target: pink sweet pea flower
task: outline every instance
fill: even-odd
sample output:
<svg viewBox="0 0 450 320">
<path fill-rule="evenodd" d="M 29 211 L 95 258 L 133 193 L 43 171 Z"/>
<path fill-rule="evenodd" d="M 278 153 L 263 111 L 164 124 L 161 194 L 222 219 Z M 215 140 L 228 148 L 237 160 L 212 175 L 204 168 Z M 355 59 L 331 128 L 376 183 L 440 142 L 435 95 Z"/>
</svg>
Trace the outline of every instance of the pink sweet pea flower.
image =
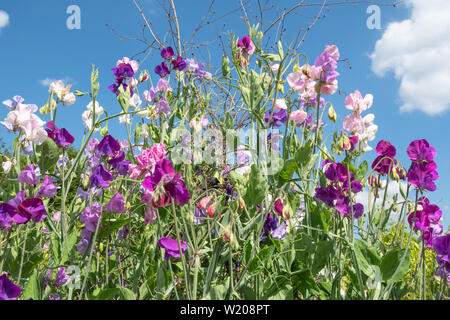
<svg viewBox="0 0 450 320">
<path fill-rule="evenodd" d="M 361 94 L 357 89 L 355 92 L 346 97 L 345 101 L 344 102 L 346 108 L 353 111 L 355 113 L 359 114 L 364 111 L 368 109 L 372 106 L 373 102 L 373 96 L 372 94 L 368 94 L 363 98 Z"/>
<path fill-rule="evenodd" d="M 307 113 L 303 110 L 303 107 L 299 108 L 301 109 L 291 112 L 289 119 L 296 122 L 297 126 L 299 126 L 304 122 L 307 117 Z"/>
</svg>

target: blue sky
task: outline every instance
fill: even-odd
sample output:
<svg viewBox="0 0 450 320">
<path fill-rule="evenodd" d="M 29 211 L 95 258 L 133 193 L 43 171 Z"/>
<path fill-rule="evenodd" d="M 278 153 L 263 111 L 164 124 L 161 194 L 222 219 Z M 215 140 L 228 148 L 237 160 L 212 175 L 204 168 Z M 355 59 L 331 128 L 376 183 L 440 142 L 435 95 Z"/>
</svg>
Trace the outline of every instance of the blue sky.
<svg viewBox="0 0 450 320">
<path fill-rule="evenodd" d="M 318 20 L 307 36 L 299 51 L 305 52 L 312 62 L 327 44 L 337 44 L 342 58 L 348 60 L 339 64 L 339 88 L 347 94 L 359 89 L 363 95 L 370 93 L 374 95 L 374 103 L 368 113 L 375 113 L 375 122 L 379 127 L 375 140 L 370 143 L 374 148 L 379 140 L 388 140 L 397 148 L 398 158 L 407 169 L 410 163 L 406 155 L 406 148 L 413 139 L 426 139 L 437 149 L 436 161 L 440 177 L 437 181 L 438 190 L 427 196 L 442 208 L 445 226 L 450 225 L 448 191 L 450 187 L 450 165 L 445 159 L 450 158 L 448 126 L 450 115 L 446 110 L 450 107 L 448 70 L 439 66 L 439 51 L 448 49 L 441 41 L 449 39 L 445 19 L 427 19 L 437 12 L 449 13 L 450 7 L 444 0 L 429 0 L 427 8 L 420 8 L 420 0 L 410 0 L 408 5 L 393 7 L 381 6 L 381 29 L 369 30 L 366 25 L 368 4 L 337 6 L 330 6 L 322 12 L 327 16 Z M 89 0 L 65 1 L 2 0 L 0 8 L 7 16 L 0 14 L 0 58 L 3 75 L 0 79 L 0 102 L 18 94 L 25 98 L 25 102 L 42 106 L 48 98 L 48 84 L 44 85 L 46 79 L 62 79 L 73 84 L 73 90 L 89 91 L 91 64 L 98 66 L 100 86 L 99 103 L 112 114 L 121 109 L 107 86 L 115 81 L 111 69 L 124 56 L 131 57 L 145 48 L 139 41 L 122 40 L 104 25 L 109 25 L 121 34 L 131 37 L 141 37 L 143 22 L 132 1 Z M 232 31 L 240 37 L 246 35 L 246 28 L 238 0 L 222 1 L 217 1 L 212 8 L 216 15 L 206 18 L 211 24 L 205 24 L 196 35 L 195 42 L 208 44 L 195 53 L 197 58 L 220 68 L 221 51 L 219 47 L 218 34 L 227 41 L 227 31 Z M 207 11 L 210 1 L 202 0 L 191 1 L 175 0 L 183 41 L 188 39 Z M 82 132 L 81 115 L 89 101 L 87 97 L 80 97 L 75 104 L 58 111 L 57 125 L 68 129 L 80 144 Z M 168 22 L 158 0 L 140 0 L 139 2 L 160 38 L 166 37 L 166 44 L 175 47 L 168 32 Z M 293 40 L 298 30 L 312 21 L 309 17 L 315 16 L 320 8 L 316 6 L 298 10 L 287 18 L 285 24 L 285 40 Z M 81 30 L 70 30 L 66 27 L 67 7 L 75 4 L 81 8 Z M 276 9 L 291 8 L 297 1 L 262 1 L 261 4 L 274 9 L 264 17 L 264 29 L 276 16 Z M 343 104 L 346 94 L 333 95 L 330 100 L 338 114 L 337 129 L 348 113 Z M 158 77 L 151 71 L 160 61 L 159 52 L 155 51 L 142 63 L 141 69 L 149 69 L 154 82 Z M 252 23 L 259 12 L 256 0 L 251 2 L 247 12 Z M 117 121 L 109 124 L 111 134 L 123 135 L 125 131 Z M 13 135 L 0 128 L 0 136 L 10 142 Z M 8 110 L 0 106 L 0 119 L 5 119 Z M 377 156 L 373 150 L 365 156 L 371 161 Z M 41 116 L 46 122 L 50 116 Z M 434 29 L 429 26 L 433 23 L 437 24 Z M 305 1 L 316 4 L 321 1 Z M 430 50 L 420 51 L 427 46 Z"/>
</svg>

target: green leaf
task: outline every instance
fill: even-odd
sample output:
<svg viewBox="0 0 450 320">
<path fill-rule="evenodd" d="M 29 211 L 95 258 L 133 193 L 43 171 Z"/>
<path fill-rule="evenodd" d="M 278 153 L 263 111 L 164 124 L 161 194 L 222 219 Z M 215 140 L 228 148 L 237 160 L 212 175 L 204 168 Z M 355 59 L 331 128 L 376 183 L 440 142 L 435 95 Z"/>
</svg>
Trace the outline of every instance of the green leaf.
<svg viewBox="0 0 450 320">
<path fill-rule="evenodd" d="M 295 159 L 297 163 L 300 178 L 305 178 L 311 171 L 313 168 L 318 157 L 318 154 L 313 154 L 312 151 L 312 147 L 310 142 L 308 141 L 302 146 L 300 148 L 296 153 L 295 155 Z"/>
<path fill-rule="evenodd" d="M 267 191 L 267 185 L 266 181 L 262 175 L 260 169 L 257 165 L 253 164 L 251 167 L 251 170 L 248 182 L 248 185 L 245 197 L 245 202 L 251 206 L 255 206 L 261 203 L 264 198 Z"/>
<path fill-rule="evenodd" d="M 326 264 L 330 256 L 333 252 L 333 242 L 329 241 L 321 241 L 316 244 L 316 249 L 314 255 L 314 260 L 311 271 L 313 275 L 319 272 Z"/>
<path fill-rule="evenodd" d="M 38 164 L 42 174 L 46 172 L 56 164 L 59 158 L 59 148 L 51 138 L 47 138 L 41 145 L 36 146 L 36 155 L 38 159 Z"/>
<path fill-rule="evenodd" d="M 364 241 L 359 239 L 355 239 L 354 248 L 355 254 L 358 264 L 361 271 L 368 276 L 372 276 L 374 271 L 371 265 L 379 265 L 381 260 L 381 259 L 377 252 L 375 248 L 371 247 Z"/>
<path fill-rule="evenodd" d="M 31 298 L 34 300 L 39 300 L 40 298 L 40 292 L 41 292 L 39 283 L 37 277 L 37 270 L 35 270 L 29 279 L 29 280 L 24 290 L 23 295 L 24 300 Z"/>
<path fill-rule="evenodd" d="M 262 272 L 264 268 L 264 267 L 270 260 L 274 250 L 274 246 L 268 246 L 270 247 L 266 247 L 259 252 L 250 262 L 248 269 L 248 275 L 253 276 L 258 274 Z"/>
<path fill-rule="evenodd" d="M 130 91 L 128 88 L 125 90 L 124 90 L 122 85 L 120 85 L 118 89 L 119 93 L 119 94 L 117 97 L 117 99 L 122 108 L 123 112 L 127 112 L 128 109 L 130 104 Z"/>
<path fill-rule="evenodd" d="M 386 282 L 390 281 L 395 282 L 401 281 L 403 277 L 407 274 L 409 268 L 410 262 L 410 251 L 405 249 L 393 249 L 386 254 L 381 261 L 380 268 L 382 280 Z M 402 261 L 403 256 L 405 256 L 403 262 Z"/>
<path fill-rule="evenodd" d="M 368 171 L 368 164 L 366 160 L 359 165 L 359 166 L 356 172 L 356 175 L 355 180 L 362 180 L 364 178 Z"/>
<path fill-rule="evenodd" d="M 284 166 L 281 172 L 280 173 L 280 178 L 285 181 L 289 181 L 294 173 L 297 169 L 297 164 L 295 160 L 291 159 L 290 159 L 286 161 L 285 160 Z"/>
</svg>

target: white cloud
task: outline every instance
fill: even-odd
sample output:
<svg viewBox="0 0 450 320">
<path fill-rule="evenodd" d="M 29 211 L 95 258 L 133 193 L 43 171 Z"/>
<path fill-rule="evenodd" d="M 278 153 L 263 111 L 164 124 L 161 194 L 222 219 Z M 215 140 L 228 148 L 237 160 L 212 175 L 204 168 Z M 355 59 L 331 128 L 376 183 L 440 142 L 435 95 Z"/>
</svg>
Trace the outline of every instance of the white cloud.
<svg viewBox="0 0 450 320">
<path fill-rule="evenodd" d="M 9 23 L 9 17 L 8 13 L 2 10 L 0 10 L 0 30 L 4 27 L 6 27 Z"/>
<path fill-rule="evenodd" d="M 381 39 L 376 42 L 375 49 L 370 56 L 372 63 L 372 69 L 378 76 L 382 76 L 392 70 L 396 78 L 400 80 L 399 95 L 403 103 L 399 111 L 407 111 L 420 110 L 430 115 L 436 115 L 450 109 L 450 22 L 450 0 L 407 0 L 406 4 L 412 8 L 410 18 L 399 22 L 389 23 Z"/>
<path fill-rule="evenodd" d="M 62 80 L 65 85 L 72 84 L 72 85 L 76 84 L 76 83 L 73 78 L 69 77 L 65 77 L 64 79 L 60 79 L 48 78 L 48 77 L 42 80 L 39 80 L 39 83 L 43 86 L 48 87 L 51 83 L 55 81 Z"/>
</svg>

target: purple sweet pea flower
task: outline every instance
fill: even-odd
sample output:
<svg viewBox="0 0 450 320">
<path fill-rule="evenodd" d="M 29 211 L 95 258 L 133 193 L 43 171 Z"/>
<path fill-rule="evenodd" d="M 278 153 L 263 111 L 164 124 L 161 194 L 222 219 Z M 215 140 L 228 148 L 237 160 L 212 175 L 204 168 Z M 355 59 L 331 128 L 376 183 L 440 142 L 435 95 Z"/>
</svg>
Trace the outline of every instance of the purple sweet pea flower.
<svg viewBox="0 0 450 320">
<path fill-rule="evenodd" d="M 105 210 L 112 212 L 120 213 L 124 213 L 125 211 L 125 201 L 123 197 L 120 193 L 116 193 L 105 206 Z"/>
<path fill-rule="evenodd" d="M 58 187 L 54 185 L 52 180 L 51 177 L 47 176 L 45 176 L 44 181 L 42 184 L 40 189 L 37 195 L 37 197 L 45 197 L 50 198 L 56 195 Z"/>
<path fill-rule="evenodd" d="M 22 289 L 13 283 L 6 275 L 7 274 L 3 274 L 0 278 L 0 300 L 17 300 L 21 293 Z"/>
<path fill-rule="evenodd" d="M 80 216 L 80 221 L 85 224 L 85 236 L 87 236 L 83 238 L 88 238 L 89 241 L 89 237 L 87 237 L 88 233 L 92 233 L 96 230 L 99 219 L 101 215 L 102 209 L 99 203 L 95 201 L 92 205 L 92 211 L 91 212 L 91 207 L 87 206 L 86 206 L 85 210 Z M 101 226 L 98 227 L 101 228 Z"/>
<path fill-rule="evenodd" d="M 173 60 L 172 61 L 173 68 L 179 71 L 184 71 L 186 68 L 186 62 L 180 57 L 182 56 L 178 56 L 176 60 L 175 59 Z"/>
<path fill-rule="evenodd" d="M 110 135 L 106 135 L 102 140 L 97 146 L 97 150 L 98 150 L 100 154 L 107 155 L 111 157 L 113 157 L 120 149 L 121 148 L 119 142 Z"/>
<path fill-rule="evenodd" d="M 44 205 L 43 204 L 42 200 L 39 198 L 30 198 L 32 199 L 27 199 L 22 202 L 17 208 L 18 209 L 18 213 L 21 217 L 25 217 L 29 220 L 30 219 L 34 222 L 39 222 L 43 221 L 46 217 L 47 216 L 47 212 Z"/>
<path fill-rule="evenodd" d="M 161 113 L 168 114 L 170 111 L 170 107 L 167 101 L 163 96 L 158 102 L 155 107 L 155 111 L 159 113 Z"/>
<path fill-rule="evenodd" d="M 245 54 L 253 54 L 256 48 L 255 47 L 250 37 L 246 36 L 242 37 L 244 38 L 239 39 L 237 43 L 237 47 L 242 49 L 242 52 Z"/>
<path fill-rule="evenodd" d="M 283 124 L 281 123 L 286 123 L 287 119 L 287 115 L 286 110 L 282 109 L 281 110 L 277 112 L 273 112 L 271 123 L 268 125 L 271 126 L 279 127 Z M 270 109 L 266 114 L 264 119 L 266 123 L 269 122 L 272 112 Z"/>
<path fill-rule="evenodd" d="M 46 129 L 48 136 L 49 137 L 55 142 L 58 147 L 66 147 L 74 143 L 75 138 L 64 128 L 60 129 L 57 128 L 53 121 L 49 121 L 46 125 L 49 129 Z"/>
<path fill-rule="evenodd" d="M 164 59 L 170 59 L 174 56 L 174 52 L 172 48 L 172 47 L 168 46 L 170 47 L 164 48 L 161 50 L 161 57 Z"/>
<path fill-rule="evenodd" d="M 169 74 L 170 74 L 170 71 L 165 62 L 160 63 L 162 64 L 156 66 L 154 71 L 155 71 L 156 75 L 157 73 L 160 77 L 164 77 Z"/>
<path fill-rule="evenodd" d="M 181 205 L 186 204 L 190 198 L 189 192 L 185 186 L 184 182 L 181 178 L 181 173 L 176 174 L 172 164 L 168 159 L 162 159 L 156 163 L 153 175 L 149 176 L 143 181 L 142 186 L 147 189 L 155 192 L 152 199 L 154 207 L 162 207 L 170 205 L 173 198 L 176 204 Z M 161 184 L 162 188 L 158 188 Z"/>
<path fill-rule="evenodd" d="M 29 164 L 31 165 L 26 166 L 23 171 L 19 174 L 18 178 L 18 182 L 30 185 L 39 184 L 39 181 L 36 176 L 36 173 L 34 164 Z"/>
<path fill-rule="evenodd" d="M 160 247 L 165 249 L 165 254 L 164 259 L 169 261 L 170 257 L 176 258 L 180 258 L 180 251 L 177 240 L 165 237 L 163 237 L 159 239 L 158 244 Z M 185 252 L 188 246 L 186 242 L 180 241 L 182 254 Z"/>
<path fill-rule="evenodd" d="M 338 199 L 339 195 L 339 192 L 331 185 L 327 186 L 329 187 L 321 188 L 316 188 L 315 191 L 315 197 L 323 202 L 328 206 L 333 206 L 334 200 Z"/>
<path fill-rule="evenodd" d="M 151 90 L 145 90 L 142 95 L 143 99 L 148 103 L 150 103 L 154 102 L 157 98 L 158 96 L 154 88 L 153 87 L 149 89 Z"/>
<path fill-rule="evenodd" d="M 58 269 L 58 272 L 54 283 L 56 284 L 54 285 L 60 286 L 66 283 L 70 277 L 65 273 L 65 268 L 62 267 Z"/>
<path fill-rule="evenodd" d="M 109 182 L 113 180 L 114 179 L 110 172 L 104 168 L 103 164 L 99 164 L 101 165 L 97 166 L 89 180 L 90 180 L 90 184 L 89 188 L 98 187 L 108 188 L 109 186 Z"/>
<path fill-rule="evenodd" d="M 158 82 L 155 89 L 156 92 L 165 92 L 169 90 L 170 89 L 170 85 L 168 81 L 164 78 L 160 78 L 158 81 Z"/>
<path fill-rule="evenodd" d="M 287 234 L 288 233 L 286 229 L 287 225 L 285 221 L 283 221 L 279 226 L 272 230 L 271 235 L 272 238 L 278 240 L 284 240 Z"/>
</svg>

